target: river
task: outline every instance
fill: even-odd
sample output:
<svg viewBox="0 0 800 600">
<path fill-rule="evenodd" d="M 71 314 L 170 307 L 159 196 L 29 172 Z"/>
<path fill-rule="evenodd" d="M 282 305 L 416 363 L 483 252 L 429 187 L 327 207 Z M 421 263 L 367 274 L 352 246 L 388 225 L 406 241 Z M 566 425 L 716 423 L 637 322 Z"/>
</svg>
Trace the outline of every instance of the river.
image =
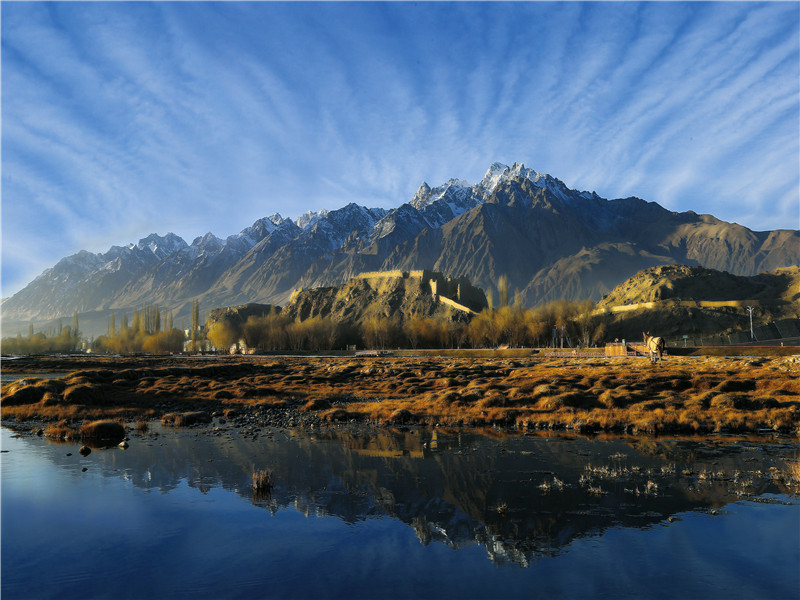
<svg viewBox="0 0 800 600">
<path fill-rule="evenodd" d="M 96 448 L 85 458 L 78 453 L 79 444 L 54 443 L 34 434 L 2 429 L 2 592 L 4 600 L 16 598 L 664 598 L 800 598 L 800 505 L 797 494 L 798 441 L 787 438 L 594 438 L 406 428 L 392 429 L 334 425 L 314 431 L 264 430 L 244 433 L 219 421 L 216 427 L 166 429 L 155 423 L 145 432 L 130 431 L 129 448 Z M 254 469 L 271 469 L 274 485 L 269 494 L 254 494 L 251 485 Z"/>
</svg>

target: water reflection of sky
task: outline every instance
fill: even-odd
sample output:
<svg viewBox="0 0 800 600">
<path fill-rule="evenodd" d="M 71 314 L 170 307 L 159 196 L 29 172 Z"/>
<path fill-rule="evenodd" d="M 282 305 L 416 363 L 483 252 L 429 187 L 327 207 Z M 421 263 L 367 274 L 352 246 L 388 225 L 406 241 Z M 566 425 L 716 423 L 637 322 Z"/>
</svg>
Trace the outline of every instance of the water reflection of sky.
<svg viewBox="0 0 800 600">
<path fill-rule="evenodd" d="M 614 508 L 598 512 L 587 528 L 584 517 L 551 512 L 537 517 L 552 520 L 555 556 L 524 550 L 527 532 L 541 530 L 527 522 L 538 515 L 525 509 L 526 499 L 508 498 L 510 512 L 505 521 L 490 511 L 496 489 L 511 490 L 512 480 L 536 476 L 517 468 L 545 451 L 523 440 L 490 444 L 479 439 L 463 440 L 423 459 L 375 457 L 355 451 L 353 439 L 316 441 L 279 434 L 256 442 L 188 434 L 132 439 L 130 450 L 97 450 L 84 459 L 76 454 L 77 446 L 53 445 L 37 438 L 14 439 L 3 429 L 2 478 L 2 589 L 4 597 L 421 597 L 746 597 L 774 598 L 797 597 L 800 523 L 798 505 L 727 500 L 714 516 L 710 496 L 667 498 L 658 507 L 684 509 L 648 519 L 640 516 L 622 525 Z M 260 461 L 276 464 L 277 486 L 268 507 L 253 503 L 247 488 L 250 471 Z M 450 544 L 436 541 L 423 545 L 412 523 L 415 513 L 447 533 Z M 580 445 L 557 465 L 564 479 L 577 464 L 588 446 Z M 453 472 L 464 448 L 475 448 L 466 465 L 479 473 L 475 479 Z M 522 558 L 507 555 L 521 548 L 528 568 L 518 568 Z M 492 447 L 512 460 L 485 456 Z M 629 502 L 634 514 L 643 514 L 642 507 Z M 601 496 L 593 509 L 612 500 Z M 403 436 L 376 442 L 396 444 Z M 485 489 L 471 489 L 481 481 L 489 482 Z M 461 489 L 452 481 L 463 481 L 470 489 Z"/>
</svg>

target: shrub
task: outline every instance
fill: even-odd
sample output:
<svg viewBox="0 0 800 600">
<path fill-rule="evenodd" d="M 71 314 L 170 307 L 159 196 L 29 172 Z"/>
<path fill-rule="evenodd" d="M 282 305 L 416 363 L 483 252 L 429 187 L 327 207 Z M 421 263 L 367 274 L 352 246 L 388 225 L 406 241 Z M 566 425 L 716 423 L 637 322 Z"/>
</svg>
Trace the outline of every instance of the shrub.
<svg viewBox="0 0 800 600">
<path fill-rule="evenodd" d="M 387 421 L 394 424 L 403 424 L 408 423 L 412 421 L 413 417 L 412 413 L 408 410 L 404 408 L 400 408 L 396 410 L 388 417 Z"/>
<path fill-rule="evenodd" d="M 46 390 L 36 385 L 23 385 L 19 386 L 9 386 L 8 391 L 4 392 L 2 399 L 2 405 L 7 406 L 15 406 L 38 403 L 42 398 Z"/>
<path fill-rule="evenodd" d="M 501 407 L 506 406 L 506 399 L 505 395 L 497 393 L 486 397 L 477 404 L 482 408 Z"/>
<path fill-rule="evenodd" d="M 348 419 L 349 415 L 345 410 L 340 408 L 336 408 L 324 414 L 324 419 L 331 422 L 344 421 Z"/>
<path fill-rule="evenodd" d="M 209 423 L 213 420 L 209 413 L 202 411 L 189 411 L 191 412 L 177 413 L 171 413 L 165 414 L 162 418 L 162 424 L 169 426 L 188 426 L 201 423 Z"/>
<path fill-rule="evenodd" d="M 718 392 L 726 393 L 727 392 L 743 392 L 754 391 L 756 387 L 756 383 L 755 380 L 749 379 L 742 380 L 732 379 L 724 381 L 718 385 L 715 389 Z"/>
<path fill-rule="evenodd" d="M 537 402 L 536 407 L 542 410 L 555 411 L 565 407 L 563 400 L 559 397 L 554 397 L 546 397 L 540 398 Z"/>
<path fill-rule="evenodd" d="M 599 403 L 596 398 L 589 394 L 582 392 L 574 391 L 572 392 L 566 392 L 559 395 L 558 398 L 564 406 L 577 408 L 588 409 L 586 410 L 599 406 Z"/>
<path fill-rule="evenodd" d="M 75 437 L 75 431 L 68 425 L 66 420 L 62 420 L 57 423 L 48 425 L 45 431 L 44 435 L 48 438 L 56 440 L 68 440 Z"/>
<path fill-rule="evenodd" d="M 621 406 L 617 399 L 616 395 L 613 390 L 605 390 L 598 396 L 598 401 L 607 408 L 612 408 Z"/>
<path fill-rule="evenodd" d="M 271 470 L 263 469 L 254 471 L 252 477 L 252 487 L 255 492 L 265 492 L 271 489 L 273 485 L 273 475 Z"/>
<path fill-rule="evenodd" d="M 441 396 L 439 402 L 442 404 L 449 405 L 459 403 L 462 399 L 461 395 L 455 392 L 447 392 Z"/>
<path fill-rule="evenodd" d="M 119 421 L 105 420 L 100 420 L 85 424 L 80 428 L 79 433 L 82 440 L 121 441 L 125 436 L 125 428 Z"/>
<path fill-rule="evenodd" d="M 779 407 L 780 403 L 775 399 L 771 397 L 758 397 L 760 398 L 751 399 L 751 403 L 758 408 L 775 408 Z"/>
<path fill-rule="evenodd" d="M 90 404 L 96 401 L 99 395 L 97 390 L 92 386 L 84 384 L 79 384 L 77 385 L 72 385 L 64 390 L 64 401 L 70 404 Z"/>
<path fill-rule="evenodd" d="M 47 391 L 43 396 L 40 402 L 41 406 L 50 406 L 54 405 L 58 403 L 60 399 L 58 395 L 51 391 Z"/>
<path fill-rule="evenodd" d="M 300 410 L 307 411 L 313 411 L 331 409 L 331 404 L 329 400 L 325 398 L 312 398 L 305 403 Z"/>
<path fill-rule="evenodd" d="M 747 396 L 736 394 L 729 394 L 725 393 L 714 396 L 711 400 L 710 407 L 714 409 L 739 409 L 739 410 L 748 408 L 749 400 Z"/>
</svg>

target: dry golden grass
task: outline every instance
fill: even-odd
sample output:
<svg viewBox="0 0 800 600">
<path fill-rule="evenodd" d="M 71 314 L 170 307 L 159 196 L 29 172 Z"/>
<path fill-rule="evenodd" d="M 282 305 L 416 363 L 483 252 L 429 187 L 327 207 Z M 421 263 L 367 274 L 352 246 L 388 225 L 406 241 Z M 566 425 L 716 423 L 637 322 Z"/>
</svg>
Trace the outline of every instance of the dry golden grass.
<svg viewBox="0 0 800 600">
<path fill-rule="evenodd" d="M 800 424 L 800 365 L 780 357 L 753 360 L 740 358 L 671 357 L 654 367 L 645 359 L 556 359 L 452 358 L 443 359 L 386 357 L 325 359 L 288 357 L 275 359 L 258 358 L 213 361 L 199 366 L 150 364 L 114 371 L 109 368 L 73 372 L 62 379 L 27 379 L 2 386 L 2 418 L 60 420 L 153 417 L 163 416 L 156 407 L 167 400 L 172 406 L 173 415 L 165 416 L 166 422 L 184 422 L 180 415 L 191 412 L 238 409 L 246 406 L 292 407 L 316 413 L 328 421 L 367 420 L 374 422 L 480 426 L 498 424 L 529 428 L 569 427 L 587 431 L 692 432 L 775 430 L 794 433 Z"/>
</svg>

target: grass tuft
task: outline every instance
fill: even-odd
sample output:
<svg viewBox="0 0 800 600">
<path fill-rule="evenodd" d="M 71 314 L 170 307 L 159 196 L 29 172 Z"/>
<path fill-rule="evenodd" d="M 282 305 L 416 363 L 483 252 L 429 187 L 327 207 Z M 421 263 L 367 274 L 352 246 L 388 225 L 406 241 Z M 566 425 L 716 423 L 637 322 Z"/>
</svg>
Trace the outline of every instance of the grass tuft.
<svg viewBox="0 0 800 600">
<path fill-rule="evenodd" d="M 254 501 L 259 501 L 266 500 L 271 493 L 273 486 L 273 474 L 271 470 L 267 469 L 263 469 L 259 470 L 254 470 L 252 476 L 252 488 Z"/>
</svg>

